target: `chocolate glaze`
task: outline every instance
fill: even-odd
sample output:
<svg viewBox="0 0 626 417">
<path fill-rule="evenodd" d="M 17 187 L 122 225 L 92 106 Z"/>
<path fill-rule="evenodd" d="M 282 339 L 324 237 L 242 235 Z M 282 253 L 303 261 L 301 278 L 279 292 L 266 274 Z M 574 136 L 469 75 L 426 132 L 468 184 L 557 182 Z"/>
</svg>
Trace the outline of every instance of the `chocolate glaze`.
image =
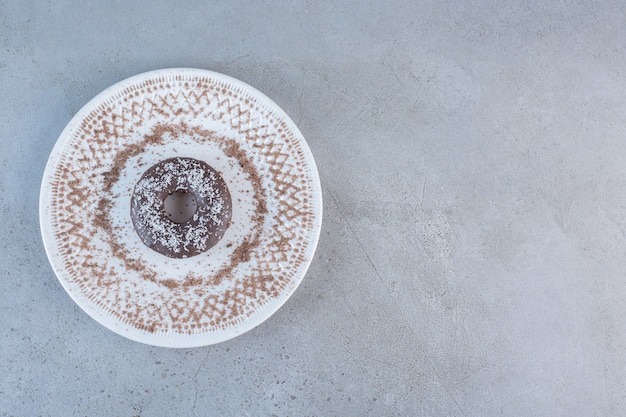
<svg viewBox="0 0 626 417">
<path fill-rule="evenodd" d="M 194 256 L 204 252 L 217 244 L 223 236 L 228 226 L 232 212 L 232 202 L 227 186 L 220 174 L 207 164 L 192 158 L 178 157 L 164 160 L 154 165 L 147 170 L 135 186 L 131 202 L 131 217 L 134 227 L 144 244 L 159 253 L 172 258 L 184 258 Z M 165 201 L 168 196 L 179 191 L 188 192 L 195 198 L 197 209 L 190 219 L 182 223 L 178 223 L 169 218 L 165 210 Z"/>
</svg>

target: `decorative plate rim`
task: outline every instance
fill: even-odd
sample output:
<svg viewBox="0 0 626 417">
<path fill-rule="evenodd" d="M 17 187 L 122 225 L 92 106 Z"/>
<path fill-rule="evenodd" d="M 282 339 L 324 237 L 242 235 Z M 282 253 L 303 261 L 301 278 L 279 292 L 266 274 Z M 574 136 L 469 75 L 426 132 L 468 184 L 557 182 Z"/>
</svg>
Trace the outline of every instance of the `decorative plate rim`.
<svg viewBox="0 0 626 417">
<path fill-rule="evenodd" d="M 310 149 L 301 132 L 289 116 L 272 100 L 260 91 L 244 82 L 230 76 L 210 70 L 190 68 L 167 68 L 149 71 L 135 75 L 118 82 L 99 93 L 80 109 L 67 124 L 59 136 L 50 154 L 44 172 L 40 189 L 39 208 L 40 229 L 46 253 L 53 270 L 64 289 L 81 309 L 100 324 L 118 334 L 135 341 L 151 345 L 165 347 L 198 347 L 222 342 L 231 339 L 256 327 L 273 315 L 293 294 L 306 274 L 314 257 L 321 231 L 323 210 L 321 184 L 316 164 Z M 314 212 L 313 227 L 310 234 L 308 255 L 295 275 L 291 277 L 291 283 L 280 291 L 279 295 L 263 305 L 259 311 L 233 326 L 217 331 L 212 330 L 204 333 L 187 335 L 176 333 L 162 333 L 140 332 L 128 324 L 113 319 L 95 306 L 84 294 L 72 287 L 66 276 L 68 273 L 62 263 L 52 229 L 51 208 L 49 204 L 51 197 L 51 180 L 63 152 L 72 140 L 72 134 L 87 116 L 99 106 L 127 88 L 160 76 L 175 76 L 178 75 L 191 75 L 204 76 L 233 86 L 256 98 L 265 109 L 270 111 L 286 124 L 297 140 L 302 151 L 310 174 L 311 188 L 311 207 Z"/>
</svg>

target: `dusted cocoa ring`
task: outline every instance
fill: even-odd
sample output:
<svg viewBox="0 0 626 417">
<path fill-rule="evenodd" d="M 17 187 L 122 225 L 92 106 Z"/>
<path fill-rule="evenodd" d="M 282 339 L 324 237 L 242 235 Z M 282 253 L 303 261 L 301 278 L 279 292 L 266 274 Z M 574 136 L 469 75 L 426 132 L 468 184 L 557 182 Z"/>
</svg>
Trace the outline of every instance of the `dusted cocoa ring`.
<svg viewBox="0 0 626 417">
<path fill-rule="evenodd" d="M 226 184 L 218 172 L 204 162 L 192 158 L 178 157 L 164 160 L 150 167 L 136 184 L 131 201 L 131 216 L 134 227 L 144 244 L 159 253 L 172 258 L 182 258 L 194 256 L 204 252 L 217 244 L 223 236 L 228 226 L 232 212 L 231 197 Z"/>
</svg>

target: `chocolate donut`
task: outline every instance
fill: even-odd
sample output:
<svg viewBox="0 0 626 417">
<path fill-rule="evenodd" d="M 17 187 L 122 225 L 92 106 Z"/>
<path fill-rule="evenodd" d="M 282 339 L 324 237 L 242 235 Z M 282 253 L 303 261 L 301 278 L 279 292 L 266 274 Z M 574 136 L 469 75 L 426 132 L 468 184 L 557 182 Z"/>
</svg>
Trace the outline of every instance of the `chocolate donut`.
<svg viewBox="0 0 626 417">
<path fill-rule="evenodd" d="M 192 158 L 176 157 L 159 162 L 148 169 L 135 186 L 131 201 L 131 217 L 134 227 L 144 244 L 159 253 L 172 258 L 184 258 L 194 256 L 204 252 L 217 244 L 223 236 L 228 226 L 232 212 L 231 197 L 225 182 L 218 172 L 204 162 Z M 196 206 L 194 212 L 192 207 L 188 208 L 193 214 L 187 219 L 173 219 L 171 213 L 166 213 L 166 198 L 181 193 L 190 193 L 189 203 Z"/>
</svg>

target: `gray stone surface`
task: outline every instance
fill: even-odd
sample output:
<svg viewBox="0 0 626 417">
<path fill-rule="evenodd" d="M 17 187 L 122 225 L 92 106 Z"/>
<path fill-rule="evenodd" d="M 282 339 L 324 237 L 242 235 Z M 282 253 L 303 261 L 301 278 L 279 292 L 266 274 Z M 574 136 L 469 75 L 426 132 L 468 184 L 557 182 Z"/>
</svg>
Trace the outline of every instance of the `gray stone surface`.
<svg viewBox="0 0 626 417">
<path fill-rule="evenodd" d="M 626 416 L 626 13 L 624 1 L 572 2 L 508 1 L 270 2 L 163 2 L 8 1 L 0 3 L 0 415 L 159 416 L 291 415 L 312 416 L 483 416 L 487 415 Z M 307 138 L 321 173 L 325 203 L 324 224 L 316 257 L 301 287 L 282 309 L 260 327 L 227 343 L 196 349 L 170 350 L 133 343 L 103 328 L 80 310 L 65 293 L 50 268 L 40 238 L 37 210 L 39 187 L 46 159 L 63 127 L 80 107 L 109 85 L 142 71 L 172 66 L 206 68 L 232 75 L 262 90 L 290 114 Z"/>
</svg>

